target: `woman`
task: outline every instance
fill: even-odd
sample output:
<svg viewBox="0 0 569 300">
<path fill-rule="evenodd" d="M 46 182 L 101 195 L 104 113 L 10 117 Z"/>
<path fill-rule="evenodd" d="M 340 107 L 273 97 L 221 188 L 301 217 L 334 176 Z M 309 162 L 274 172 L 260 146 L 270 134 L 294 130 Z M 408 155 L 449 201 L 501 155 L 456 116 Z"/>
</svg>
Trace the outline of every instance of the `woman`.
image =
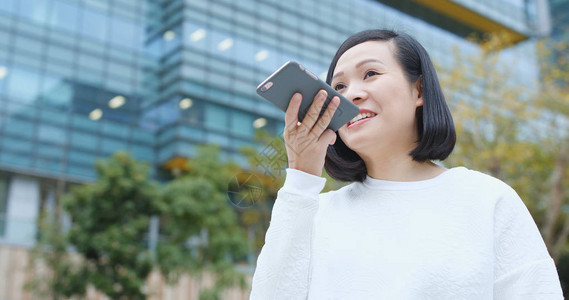
<svg viewBox="0 0 569 300">
<path fill-rule="evenodd" d="M 286 112 L 284 137 L 289 161 L 285 182 L 276 199 L 270 224 L 253 279 L 251 299 L 549 299 L 563 299 L 556 269 L 529 211 L 513 189 L 493 177 L 461 167 L 447 169 L 430 161 L 446 159 L 456 144 L 454 125 L 430 58 L 422 46 L 410 36 L 383 30 L 370 30 L 358 33 L 346 40 L 337 51 L 328 71 L 327 83 L 360 108 L 361 114 L 335 132 L 326 128 L 339 102 L 335 97 L 322 117 L 315 123 L 324 101 L 325 92 L 318 93 L 302 124 L 297 118 L 301 95 L 294 95 Z M 320 193 L 326 181 L 321 176 L 323 166 L 334 179 L 353 183 L 335 191 Z"/>
</svg>

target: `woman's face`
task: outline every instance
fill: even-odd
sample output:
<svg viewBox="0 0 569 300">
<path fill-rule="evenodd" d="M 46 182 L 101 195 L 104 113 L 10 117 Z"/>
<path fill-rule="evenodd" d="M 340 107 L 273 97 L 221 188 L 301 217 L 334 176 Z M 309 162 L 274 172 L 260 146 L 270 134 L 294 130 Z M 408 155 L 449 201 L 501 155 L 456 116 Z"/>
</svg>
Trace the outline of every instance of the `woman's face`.
<svg viewBox="0 0 569 300">
<path fill-rule="evenodd" d="M 417 84 L 410 84 L 407 80 L 403 70 L 394 56 L 395 45 L 391 42 L 385 41 L 367 41 L 349 49 L 338 60 L 333 76 L 331 86 L 360 108 L 360 113 L 364 110 L 372 113 L 372 117 L 352 124 L 351 122 L 339 129 L 338 133 L 346 145 L 358 154 L 374 153 L 379 149 L 389 149 L 393 151 L 405 151 L 405 155 L 416 146 L 417 139 L 417 127 L 415 115 L 416 110 L 423 102 Z"/>
</svg>

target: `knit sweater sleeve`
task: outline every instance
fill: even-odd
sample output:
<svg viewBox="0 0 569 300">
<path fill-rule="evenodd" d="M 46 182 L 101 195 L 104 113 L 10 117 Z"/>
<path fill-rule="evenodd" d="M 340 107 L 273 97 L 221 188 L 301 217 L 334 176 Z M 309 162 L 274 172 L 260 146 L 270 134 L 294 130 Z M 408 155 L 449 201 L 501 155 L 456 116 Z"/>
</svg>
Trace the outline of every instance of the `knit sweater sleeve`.
<svg viewBox="0 0 569 300">
<path fill-rule="evenodd" d="M 509 299 L 563 299 L 559 278 L 554 262 L 549 254 L 536 224 L 524 203 L 512 188 L 497 202 L 495 209 L 495 253 L 496 259 L 495 264 L 494 299 L 504 300 Z"/>
<path fill-rule="evenodd" d="M 265 237 L 265 243 L 260 253 L 252 282 L 251 300 L 294 299 L 306 299 L 308 294 L 311 253 L 312 231 L 315 216 L 319 206 L 319 194 L 325 185 L 326 179 L 294 169 L 287 168 L 285 182 L 283 186 L 278 192 L 272 211 L 270 224 Z"/>
</svg>

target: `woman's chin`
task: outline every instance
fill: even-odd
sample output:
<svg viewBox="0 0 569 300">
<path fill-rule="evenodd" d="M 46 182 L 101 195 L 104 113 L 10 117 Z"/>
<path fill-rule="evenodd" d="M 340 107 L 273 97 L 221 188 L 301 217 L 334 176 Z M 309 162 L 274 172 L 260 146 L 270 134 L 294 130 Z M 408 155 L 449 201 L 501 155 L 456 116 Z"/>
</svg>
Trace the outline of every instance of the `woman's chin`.
<svg viewBox="0 0 569 300">
<path fill-rule="evenodd" d="M 361 137 L 357 134 L 353 134 L 355 135 L 349 135 L 346 139 L 342 139 L 342 140 L 347 147 L 356 152 L 357 152 L 362 149 L 369 145 L 372 140 L 368 137 L 362 136 Z"/>
</svg>

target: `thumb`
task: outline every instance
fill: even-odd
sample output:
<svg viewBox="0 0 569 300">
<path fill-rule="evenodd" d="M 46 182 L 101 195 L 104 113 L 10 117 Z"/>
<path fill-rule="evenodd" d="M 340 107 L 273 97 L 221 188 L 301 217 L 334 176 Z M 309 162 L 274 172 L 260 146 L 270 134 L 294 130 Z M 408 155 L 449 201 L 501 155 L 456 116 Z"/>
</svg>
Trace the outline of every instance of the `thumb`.
<svg viewBox="0 0 569 300">
<path fill-rule="evenodd" d="M 332 139 L 329 143 L 329 145 L 333 145 L 335 143 L 336 139 L 336 134 L 334 134 Z"/>
<path fill-rule="evenodd" d="M 333 130 L 329 129 L 327 129 L 322 135 L 320 138 L 321 143 L 322 142 L 327 141 L 327 144 L 330 145 L 334 144 L 336 140 L 336 134 Z"/>
</svg>

